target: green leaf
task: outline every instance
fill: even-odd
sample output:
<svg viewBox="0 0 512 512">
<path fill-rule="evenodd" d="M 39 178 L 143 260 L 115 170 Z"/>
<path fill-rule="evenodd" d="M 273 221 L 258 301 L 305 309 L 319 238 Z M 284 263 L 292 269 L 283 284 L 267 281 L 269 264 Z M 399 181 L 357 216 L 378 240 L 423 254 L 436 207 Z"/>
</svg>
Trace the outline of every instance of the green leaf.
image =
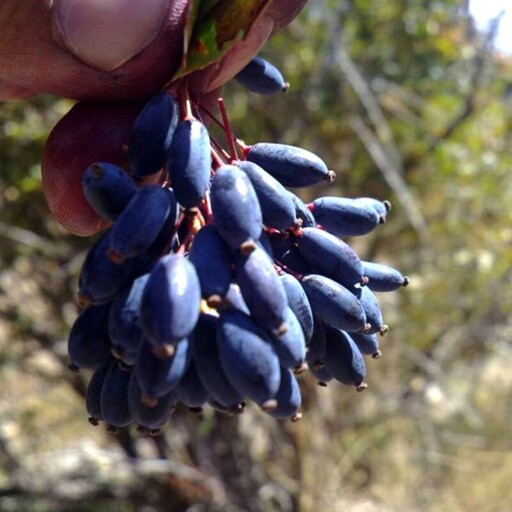
<svg viewBox="0 0 512 512">
<path fill-rule="evenodd" d="M 199 12 L 201 4 L 206 3 L 199 0 L 191 0 L 188 4 L 185 24 L 184 31 L 184 43 L 183 58 L 182 65 L 185 65 L 189 47 L 192 37 L 194 29 L 194 26 L 198 17 Z"/>
<path fill-rule="evenodd" d="M 271 0 L 208 0 L 202 3 L 197 12 L 198 2 L 196 0 L 193 7 L 196 22 L 188 45 L 184 54 L 181 68 L 173 78 L 175 80 L 191 73 L 221 59 L 233 46 L 237 41 L 243 38 L 261 15 Z M 187 20 L 187 29 L 192 28 Z"/>
</svg>

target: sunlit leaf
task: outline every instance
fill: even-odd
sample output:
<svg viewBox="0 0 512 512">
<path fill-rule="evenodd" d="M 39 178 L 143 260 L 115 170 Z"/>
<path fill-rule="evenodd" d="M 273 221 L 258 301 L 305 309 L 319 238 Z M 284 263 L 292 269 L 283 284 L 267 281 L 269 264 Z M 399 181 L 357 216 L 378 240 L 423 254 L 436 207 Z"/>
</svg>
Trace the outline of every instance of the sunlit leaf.
<svg viewBox="0 0 512 512">
<path fill-rule="evenodd" d="M 201 0 L 191 0 L 188 4 L 185 24 L 184 31 L 184 41 L 183 60 L 182 65 L 185 65 L 186 59 L 188 52 L 189 46 L 193 33 L 195 24 L 198 17 L 199 10 L 200 8 Z"/>
<path fill-rule="evenodd" d="M 200 17 L 197 13 L 197 2 L 195 2 L 192 15 L 196 20 L 191 39 L 186 52 L 184 53 L 183 64 L 173 79 L 179 78 L 219 60 L 229 51 L 238 40 L 243 39 L 253 25 L 262 14 L 271 0 L 210 0 L 199 8 Z M 188 30 L 192 25 L 187 22 Z"/>
</svg>

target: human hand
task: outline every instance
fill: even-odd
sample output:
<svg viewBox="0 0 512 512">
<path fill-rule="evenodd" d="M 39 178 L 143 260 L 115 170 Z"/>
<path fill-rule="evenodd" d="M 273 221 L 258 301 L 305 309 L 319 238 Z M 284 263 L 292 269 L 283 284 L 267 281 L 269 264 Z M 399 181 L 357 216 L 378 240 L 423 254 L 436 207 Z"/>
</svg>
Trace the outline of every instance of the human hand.
<svg viewBox="0 0 512 512">
<path fill-rule="evenodd" d="M 81 188 L 81 177 L 85 168 L 95 161 L 105 160 L 122 165 L 127 157 L 122 148 L 145 98 L 157 92 L 171 79 L 181 64 L 183 48 L 183 34 L 189 2 L 184 0 L 78 0 L 4 0 L 0 5 L 0 99 L 6 100 L 25 97 L 44 92 L 81 101 L 57 125 L 48 139 L 42 160 L 43 185 L 50 209 L 57 220 L 74 234 L 92 235 L 105 225 L 86 203 Z M 271 0 L 265 12 L 252 27 L 244 39 L 237 43 L 222 60 L 190 75 L 187 82 L 195 97 L 203 101 L 216 97 L 218 89 L 247 63 L 273 34 L 292 20 L 307 0 Z"/>
</svg>

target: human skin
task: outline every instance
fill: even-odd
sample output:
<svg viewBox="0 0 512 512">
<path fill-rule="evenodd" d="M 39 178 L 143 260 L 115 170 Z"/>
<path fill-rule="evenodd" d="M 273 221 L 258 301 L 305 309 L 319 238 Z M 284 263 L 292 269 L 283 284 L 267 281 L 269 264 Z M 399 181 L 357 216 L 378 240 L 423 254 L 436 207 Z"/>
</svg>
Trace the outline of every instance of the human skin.
<svg viewBox="0 0 512 512">
<path fill-rule="evenodd" d="M 42 159 L 43 187 L 51 212 L 60 223 L 74 234 L 85 236 L 94 234 L 106 225 L 88 205 L 81 190 L 81 177 L 86 167 L 96 161 L 108 161 L 124 165 L 126 158 L 123 146 L 127 141 L 130 129 L 145 99 L 162 89 L 180 67 L 183 48 L 183 35 L 189 0 L 26 0 L 0 0 L 0 100 L 20 99 L 40 93 L 47 93 L 80 101 L 56 126 L 47 140 Z M 220 87 L 230 79 L 253 57 L 270 37 L 290 22 L 308 0 L 269 0 L 267 7 L 242 40 L 236 43 L 222 60 L 190 75 L 186 82 L 195 101 L 208 104 L 218 96 Z"/>
</svg>

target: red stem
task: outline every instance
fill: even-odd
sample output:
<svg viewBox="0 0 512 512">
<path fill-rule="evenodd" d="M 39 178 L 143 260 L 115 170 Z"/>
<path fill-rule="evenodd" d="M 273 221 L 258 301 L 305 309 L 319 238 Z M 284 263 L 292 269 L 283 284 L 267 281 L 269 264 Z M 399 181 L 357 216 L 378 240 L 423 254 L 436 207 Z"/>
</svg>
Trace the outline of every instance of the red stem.
<svg viewBox="0 0 512 512">
<path fill-rule="evenodd" d="M 180 85 L 177 91 L 177 97 L 180 108 L 181 118 L 182 120 L 189 119 L 192 114 L 190 100 L 187 86 L 185 80 Z"/>
<path fill-rule="evenodd" d="M 211 142 L 215 149 L 219 154 L 218 156 L 219 156 L 223 159 L 223 163 L 229 161 L 229 155 L 221 145 L 212 137 L 210 137 Z"/>
<path fill-rule="evenodd" d="M 215 170 L 220 167 L 224 165 L 225 165 L 225 163 L 214 148 L 212 147 L 211 146 L 212 165 L 215 169 Z M 216 174 L 213 168 L 212 169 L 212 174 Z"/>
<path fill-rule="evenodd" d="M 184 120 L 191 120 L 195 119 L 194 115 L 193 115 L 191 103 L 190 99 L 187 99 L 185 103 L 185 111 L 186 115 L 184 118 Z"/>
<path fill-rule="evenodd" d="M 228 116 L 227 111 L 223 98 L 218 98 L 217 102 L 219 110 L 221 114 L 223 123 L 223 127 L 226 135 L 229 152 L 231 157 L 231 161 L 238 160 L 238 157 L 235 142 L 236 138 L 233 133 L 231 127 Z"/>
<path fill-rule="evenodd" d="M 278 266 L 280 269 L 296 278 L 296 279 L 300 281 L 303 277 L 304 275 L 296 272 L 291 269 L 279 261 L 278 260 L 274 260 L 275 266 Z"/>
<path fill-rule="evenodd" d="M 205 208 L 207 217 L 206 218 L 206 224 L 211 223 L 213 216 L 211 204 L 210 191 L 208 190 L 205 195 L 204 200 Z"/>
<path fill-rule="evenodd" d="M 224 127 L 221 121 L 218 120 L 211 111 L 210 111 L 205 107 L 203 105 L 199 105 L 199 108 L 204 111 L 213 122 L 223 129 L 224 129 Z"/>
<path fill-rule="evenodd" d="M 188 232 L 186 237 L 176 252 L 176 254 L 180 255 L 184 255 L 184 254 L 188 247 L 191 243 L 195 235 L 194 233 L 190 232 Z"/>
<path fill-rule="evenodd" d="M 237 146 L 242 150 L 243 158 L 246 159 L 248 151 L 249 152 L 251 148 L 251 146 L 250 145 L 246 145 L 243 140 L 237 138 L 235 141 Z"/>
</svg>

